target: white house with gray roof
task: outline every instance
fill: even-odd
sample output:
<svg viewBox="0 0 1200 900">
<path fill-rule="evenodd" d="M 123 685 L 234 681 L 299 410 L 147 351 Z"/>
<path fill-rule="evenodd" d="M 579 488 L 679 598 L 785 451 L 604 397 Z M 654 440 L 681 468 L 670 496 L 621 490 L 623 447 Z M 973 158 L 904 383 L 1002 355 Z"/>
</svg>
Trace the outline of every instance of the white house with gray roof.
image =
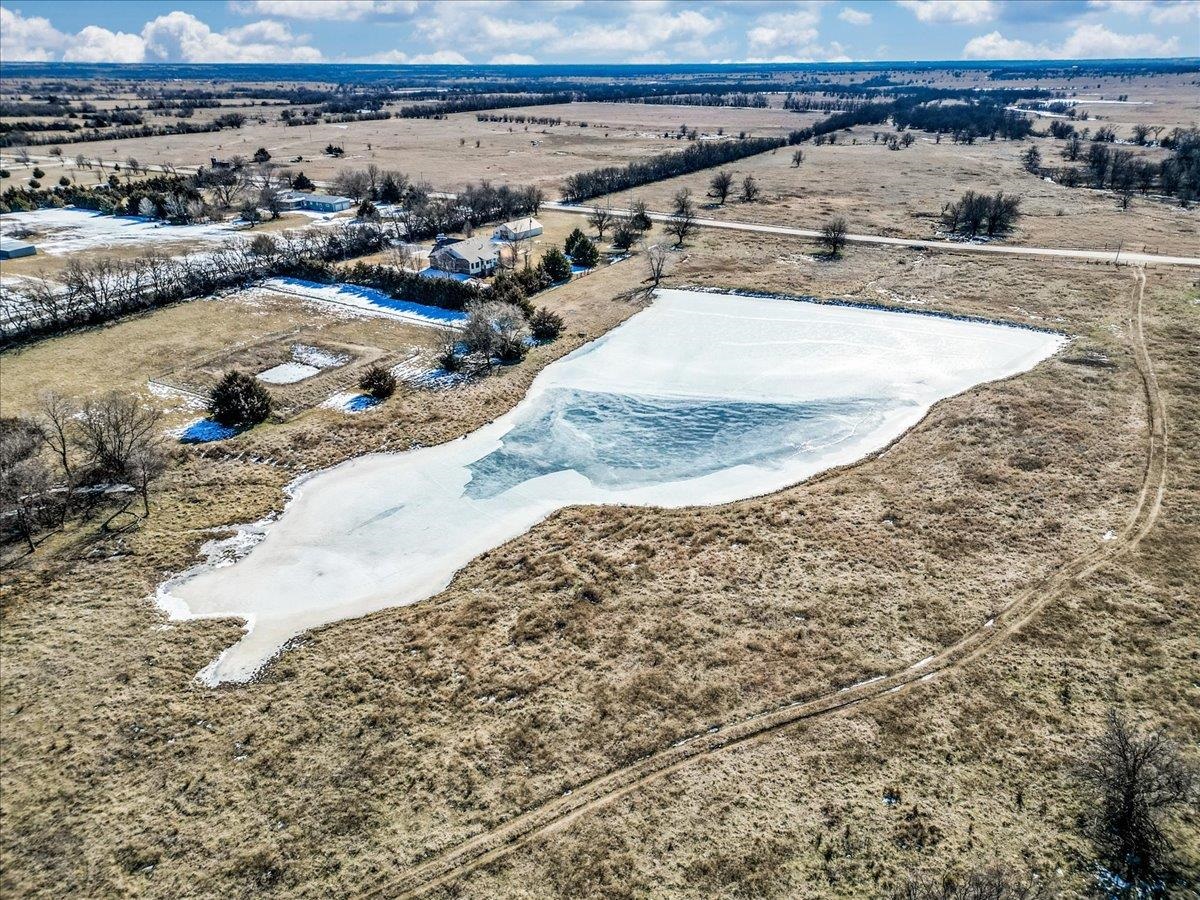
<svg viewBox="0 0 1200 900">
<path fill-rule="evenodd" d="M 471 275 L 475 277 L 482 277 L 490 274 L 498 267 L 498 252 L 496 247 L 488 238 L 469 238 L 440 244 L 431 251 L 429 258 L 431 266 L 440 270 Z"/>
</svg>

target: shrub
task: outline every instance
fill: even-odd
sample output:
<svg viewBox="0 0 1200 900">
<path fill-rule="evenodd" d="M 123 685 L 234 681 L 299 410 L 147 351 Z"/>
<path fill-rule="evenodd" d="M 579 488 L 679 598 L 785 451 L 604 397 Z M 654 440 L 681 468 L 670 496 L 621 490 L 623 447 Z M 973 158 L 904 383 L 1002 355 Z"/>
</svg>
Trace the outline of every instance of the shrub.
<svg viewBox="0 0 1200 900">
<path fill-rule="evenodd" d="M 41 185 L 39 181 L 35 179 L 30 179 L 29 183 L 29 187 L 34 190 L 37 190 L 41 188 Z"/>
<path fill-rule="evenodd" d="M 35 167 L 32 172 L 33 178 L 37 179 L 41 179 L 45 177 L 46 172 L 39 167 Z"/>
<path fill-rule="evenodd" d="M 538 267 L 552 283 L 561 282 L 569 279 L 571 275 L 571 263 L 563 253 L 555 247 L 551 247 L 539 262 Z"/>
<path fill-rule="evenodd" d="M 253 377 L 237 371 L 229 371 L 211 391 L 209 399 L 209 412 L 212 418 L 220 424 L 240 429 L 252 427 L 266 419 L 272 409 L 272 400 L 266 389 Z"/>
<path fill-rule="evenodd" d="M 397 381 L 394 375 L 388 370 L 378 365 L 372 365 L 364 371 L 359 380 L 359 388 L 370 396 L 378 400 L 385 400 L 395 392 Z"/>
<path fill-rule="evenodd" d="M 71 183 L 70 179 L 65 175 L 60 177 L 59 182 L 58 182 L 60 186 L 65 187 L 69 186 Z"/>
<path fill-rule="evenodd" d="M 532 336 L 539 341 L 550 341 L 556 339 L 561 333 L 564 327 L 564 321 L 559 315 L 542 306 L 534 313 L 529 322 Z"/>
<path fill-rule="evenodd" d="M 302 171 L 296 175 L 292 182 L 292 188 L 298 191 L 302 191 L 309 192 L 315 190 L 315 185 Z"/>
<path fill-rule="evenodd" d="M 588 269 L 595 268 L 599 260 L 599 252 L 594 244 L 590 239 L 583 237 L 580 241 L 576 243 L 572 259 L 574 263 Z"/>
<path fill-rule="evenodd" d="M 479 353 L 496 358 L 503 362 L 515 362 L 523 358 L 527 349 L 525 342 L 528 332 L 524 314 L 516 307 L 510 304 L 489 301 L 472 303 L 468 308 L 469 317 L 462 334 L 462 339 L 469 351 Z"/>
<path fill-rule="evenodd" d="M 846 242 L 847 224 L 845 218 L 839 217 L 827 223 L 822 229 L 821 242 L 825 247 L 830 257 L 837 257 Z"/>
<path fill-rule="evenodd" d="M 0 169 L 0 179 L 7 178 L 11 175 L 10 171 L 6 169 Z"/>
<path fill-rule="evenodd" d="M 586 236 L 580 228 L 575 228 L 568 236 L 564 243 L 564 253 L 568 256 L 574 256 L 575 250 L 580 241 L 587 240 Z"/>
</svg>

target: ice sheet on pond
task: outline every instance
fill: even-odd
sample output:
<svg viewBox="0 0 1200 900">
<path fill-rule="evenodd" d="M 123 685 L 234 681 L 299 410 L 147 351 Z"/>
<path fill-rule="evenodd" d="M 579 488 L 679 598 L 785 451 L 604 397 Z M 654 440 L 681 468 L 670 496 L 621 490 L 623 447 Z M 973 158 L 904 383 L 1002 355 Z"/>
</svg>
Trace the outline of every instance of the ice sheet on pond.
<svg viewBox="0 0 1200 900">
<path fill-rule="evenodd" d="M 656 303 L 615 330 L 544 369 L 514 410 L 462 439 L 434 447 L 358 458 L 297 483 L 290 506 L 249 556 L 226 568 L 201 567 L 162 586 L 159 601 L 177 617 L 234 615 L 246 619 L 248 633 L 200 674 L 207 683 L 247 680 L 292 637 L 312 627 L 427 598 L 444 589 L 456 571 L 477 555 L 517 536 L 563 505 L 611 503 L 668 506 L 721 503 L 774 491 L 879 449 L 918 421 L 935 401 L 983 382 L 1026 370 L 1062 346 L 1063 338 L 1045 332 L 910 313 L 683 291 L 660 291 Z"/>
</svg>

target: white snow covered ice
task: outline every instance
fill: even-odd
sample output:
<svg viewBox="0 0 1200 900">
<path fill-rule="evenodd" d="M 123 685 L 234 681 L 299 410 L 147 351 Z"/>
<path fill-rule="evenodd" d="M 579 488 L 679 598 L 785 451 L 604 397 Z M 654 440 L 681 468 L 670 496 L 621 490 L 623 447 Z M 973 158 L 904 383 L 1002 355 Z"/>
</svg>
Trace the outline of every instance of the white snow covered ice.
<svg viewBox="0 0 1200 900">
<path fill-rule="evenodd" d="M 206 683 L 249 680 L 291 637 L 316 626 L 426 599 L 446 588 L 456 571 L 478 555 L 522 533 L 561 507 L 579 504 L 627 504 L 671 507 L 722 503 L 778 490 L 878 449 L 918 422 L 934 402 L 986 381 L 1028 370 L 1063 345 L 1063 336 L 1036 330 L 915 313 L 664 289 L 652 305 L 612 331 L 544 369 L 518 406 L 492 423 L 456 441 L 403 453 L 366 455 L 297 482 L 289 506 L 248 556 L 228 566 L 201 565 L 161 586 L 159 601 L 175 618 L 233 616 L 246 620 L 246 635 L 199 673 Z"/>
</svg>

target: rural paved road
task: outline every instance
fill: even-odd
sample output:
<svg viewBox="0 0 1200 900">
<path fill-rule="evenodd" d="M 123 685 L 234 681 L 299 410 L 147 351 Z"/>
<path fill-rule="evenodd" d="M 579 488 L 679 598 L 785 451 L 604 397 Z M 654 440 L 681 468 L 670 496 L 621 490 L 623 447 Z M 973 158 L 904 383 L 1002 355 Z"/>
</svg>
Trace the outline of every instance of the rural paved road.
<svg viewBox="0 0 1200 900">
<path fill-rule="evenodd" d="M 1200 267 L 1200 257 L 1168 256 L 1126 251 L 1051 248 L 1003 244 L 954 242 L 859 234 L 846 234 L 847 241 L 853 243 L 896 246 L 954 252 L 1067 258 L 1141 265 L 1176 265 Z M 697 218 L 696 223 L 699 227 L 772 234 L 810 239 L 820 238 L 822 232 L 815 230 L 717 219 Z M 542 209 L 560 212 L 588 215 L 595 211 L 596 207 L 550 201 L 542 203 Z M 648 213 L 651 221 L 664 222 L 673 217 L 663 213 Z M 618 215 L 627 214 L 628 210 L 612 209 Z"/>
<path fill-rule="evenodd" d="M 689 736 L 633 762 L 594 777 L 456 845 L 441 848 L 405 869 L 401 863 L 360 885 L 362 897 L 414 900 L 538 841 L 691 764 L 767 739 L 791 726 L 920 689 L 926 682 L 956 671 L 1008 639 L 1067 590 L 1074 589 L 1104 565 L 1131 551 L 1153 528 L 1161 509 L 1166 481 L 1168 432 L 1165 407 L 1144 334 L 1143 313 L 1146 278 L 1142 268 L 1132 269 L 1130 323 L 1134 362 L 1145 391 L 1147 430 L 1145 465 L 1139 493 L 1124 527 L 1110 540 L 1099 542 L 1017 594 L 1001 612 L 937 654 L 896 671 L 809 698 L 802 698 Z M 837 477 L 860 463 L 827 472 L 811 481 Z"/>
</svg>

